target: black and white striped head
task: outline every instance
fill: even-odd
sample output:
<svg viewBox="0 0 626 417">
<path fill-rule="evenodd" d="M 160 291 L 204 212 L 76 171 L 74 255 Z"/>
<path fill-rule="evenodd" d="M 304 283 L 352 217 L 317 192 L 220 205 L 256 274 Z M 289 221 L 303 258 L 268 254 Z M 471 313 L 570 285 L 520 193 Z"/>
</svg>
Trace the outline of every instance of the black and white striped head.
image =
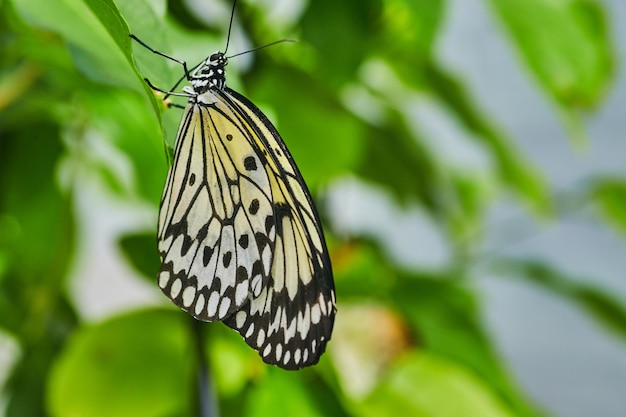
<svg viewBox="0 0 626 417">
<path fill-rule="evenodd" d="M 227 65 L 228 61 L 224 54 L 224 53 L 218 51 L 214 53 L 203 62 L 193 73 L 190 81 L 194 91 L 197 95 L 202 94 L 211 89 L 217 88 L 221 90 L 225 88 L 226 83 L 225 72 L 225 66 Z"/>
</svg>

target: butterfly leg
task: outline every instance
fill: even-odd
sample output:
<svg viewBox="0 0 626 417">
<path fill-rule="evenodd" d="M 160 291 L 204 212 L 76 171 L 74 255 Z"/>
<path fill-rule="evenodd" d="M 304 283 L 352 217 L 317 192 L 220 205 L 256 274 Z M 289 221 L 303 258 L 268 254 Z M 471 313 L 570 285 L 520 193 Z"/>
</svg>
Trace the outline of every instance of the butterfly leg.
<svg viewBox="0 0 626 417">
<path fill-rule="evenodd" d="M 161 52 L 154 49 L 142 41 L 133 34 L 129 34 L 129 37 L 134 40 L 147 49 L 153 53 L 161 56 L 178 63 L 182 65 L 185 73 L 186 80 L 191 80 L 191 76 L 185 61 L 177 59 Z"/>
<path fill-rule="evenodd" d="M 177 93 L 173 91 L 180 83 L 184 78 L 190 79 L 189 72 L 185 61 L 179 60 L 158 51 L 152 48 L 148 45 L 132 34 L 129 34 L 129 37 L 134 40 L 147 49 L 152 52 L 156 54 L 179 63 L 183 66 L 185 72 L 185 76 L 183 77 L 168 91 L 161 89 L 153 85 L 149 79 L 143 78 L 150 88 L 154 90 L 165 94 L 164 100 L 169 108 L 174 107 L 181 108 L 185 107 L 174 103 L 170 102 L 166 99 L 170 96 L 176 96 L 189 97 L 189 94 Z"/>
<path fill-rule="evenodd" d="M 169 96 L 190 97 L 191 95 L 187 93 L 180 93 L 169 91 L 164 90 L 153 85 L 151 81 L 147 78 L 144 78 L 144 80 L 148 85 L 150 88 L 156 91 L 166 94 L 166 97 Z"/>
</svg>

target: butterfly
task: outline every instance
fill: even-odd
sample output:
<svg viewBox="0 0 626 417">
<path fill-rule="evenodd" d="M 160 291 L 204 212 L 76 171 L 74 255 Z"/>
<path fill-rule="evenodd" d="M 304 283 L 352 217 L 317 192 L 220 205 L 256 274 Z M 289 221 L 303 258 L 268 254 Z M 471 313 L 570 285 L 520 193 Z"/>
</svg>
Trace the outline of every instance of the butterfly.
<svg viewBox="0 0 626 417">
<path fill-rule="evenodd" d="M 286 369 L 298 369 L 317 363 L 331 336 L 336 309 L 333 275 L 321 223 L 310 193 L 294 160 L 273 124 L 250 100 L 226 86 L 225 69 L 228 59 L 224 52 L 215 52 L 189 72 L 185 63 L 158 52 L 131 35 L 138 42 L 153 52 L 182 64 L 189 84 L 180 93 L 161 91 L 145 79 L 152 88 L 170 95 L 184 96 L 188 99 L 176 137 L 173 163 L 170 167 L 160 205 L 157 235 L 161 265 L 158 277 L 158 286 L 176 305 L 197 319 L 208 322 L 221 321 L 241 334 L 249 346 L 257 350 L 264 362 Z"/>
</svg>

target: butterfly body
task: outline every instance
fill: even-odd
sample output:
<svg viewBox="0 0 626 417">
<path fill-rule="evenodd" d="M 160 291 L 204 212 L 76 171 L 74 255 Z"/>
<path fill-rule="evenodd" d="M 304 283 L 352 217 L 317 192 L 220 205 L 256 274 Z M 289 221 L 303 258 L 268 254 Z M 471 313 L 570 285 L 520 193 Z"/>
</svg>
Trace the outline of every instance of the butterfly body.
<svg viewBox="0 0 626 417">
<path fill-rule="evenodd" d="M 158 228 L 159 250 L 162 263 L 158 279 L 159 287 L 175 304 L 199 320 L 223 322 L 241 334 L 249 345 L 258 350 L 264 361 L 289 369 L 296 369 L 316 363 L 330 338 L 335 314 L 335 296 L 331 266 L 319 219 L 308 190 L 292 157 L 274 126 L 258 108 L 242 95 L 226 87 L 225 70 L 228 58 L 218 51 L 209 57 L 188 76 L 190 85 L 182 89 L 189 96 L 176 139 L 173 164 L 169 172 L 160 207 Z"/>
</svg>

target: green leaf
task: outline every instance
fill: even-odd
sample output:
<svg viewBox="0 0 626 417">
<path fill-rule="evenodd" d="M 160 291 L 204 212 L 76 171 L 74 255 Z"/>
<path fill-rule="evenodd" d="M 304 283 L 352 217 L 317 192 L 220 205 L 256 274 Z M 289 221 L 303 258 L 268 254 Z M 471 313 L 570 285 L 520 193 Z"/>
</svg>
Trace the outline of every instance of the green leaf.
<svg viewBox="0 0 626 417">
<path fill-rule="evenodd" d="M 51 367 L 58 358 L 60 348 L 65 342 L 68 335 L 76 328 L 78 319 L 75 312 L 63 296 L 48 289 L 43 285 L 37 286 L 29 285 L 23 290 L 29 298 L 25 301 L 30 302 L 25 309 L 22 305 L 10 312 L 14 316 L 4 322 L 17 318 L 20 320 L 18 331 L 13 334 L 18 338 L 19 351 L 16 358 L 17 362 L 7 375 L 7 380 L 3 388 L 4 392 L 11 392 L 3 413 L 7 417 L 46 415 L 44 400 L 46 386 L 45 382 Z M 18 291 L 13 290 L 9 294 L 16 298 L 24 298 Z M 2 288 L 3 293 L 8 289 Z M 6 313 L 2 310 L 3 318 Z"/>
<path fill-rule="evenodd" d="M 590 108 L 596 106 L 604 95 L 614 70 L 613 55 L 605 16 L 599 3 L 592 0 L 491 0 L 491 4 L 506 27 L 523 58 L 543 88 L 558 102 L 565 107 Z"/>
<path fill-rule="evenodd" d="M 167 311 L 148 310 L 130 313 L 81 330 L 72 337 L 55 366 L 48 382 L 48 410 L 55 417 L 141 416 L 146 417 L 181 415 L 187 410 L 192 386 L 191 360 L 193 356 L 188 345 L 188 329 L 185 315 Z"/>
<path fill-rule="evenodd" d="M 125 21 L 121 16 L 116 5 L 113 0 L 84 0 L 84 2 L 98 19 L 103 28 L 106 29 L 119 48 L 125 53 L 130 63 L 131 62 L 131 58 L 129 46 L 130 42 L 128 36 L 129 31 Z"/>
<path fill-rule="evenodd" d="M 44 0 L 20 0 L 15 3 L 15 7 L 24 19 L 33 25 L 58 33 L 66 40 L 75 64 L 88 78 L 101 83 L 142 91 L 144 87 L 140 84 L 140 80 L 131 65 L 130 55 L 123 53 L 129 49 L 130 39 L 123 39 L 124 35 L 129 33 L 125 23 L 111 0 L 100 2 L 92 1 L 88 4 L 80 0 L 63 0 L 52 2 Z"/>
<path fill-rule="evenodd" d="M 424 77 L 424 66 L 431 58 L 445 13 L 446 0 L 427 0 L 423 1 L 401 0 L 389 0 L 384 2 L 384 7 L 381 22 L 383 26 L 382 32 L 375 45 L 378 54 L 384 56 L 386 61 L 398 74 L 403 80 L 419 89 L 427 87 L 428 81 Z"/>
<path fill-rule="evenodd" d="M 155 232 L 146 233 L 126 235 L 121 237 L 118 242 L 124 255 L 134 268 L 153 283 L 157 276 L 159 270 L 160 262 L 159 255 L 157 249 L 157 240 Z"/>
<path fill-rule="evenodd" d="M 163 21 L 163 16 L 158 16 L 148 2 L 144 0 L 126 0 L 119 2 L 120 11 L 128 23 L 130 32 L 159 52 L 168 53 L 172 51 L 168 40 L 171 35 Z M 177 64 L 176 69 L 180 71 L 175 73 L 173 63 L 165 58 L 154 54 L 136 41 L 132 41 L 124 48 L 128 48 L 128 55 L 132 56 L 136 62 L 142 78 L 148 77 L 155 85 L 166 89 L 170 87 L 170 83 L 178 73 L 182 74 L 182 67 Z M 152 94 L 150 88 L 145 89 Z M 127 32 L 126 37 L 130 40 Z"/>
<path fill-rule="evenodd" d="M 395 364 L 388 372 L 385 378 L 375 390 L 357 406 L 358 416 L 363 417 L 406 415 L 417 417 L 448 417 L 469 416 L 492 417 L 513 417 L 514 415 L 485 383 L 463 368 L 442 358 L 425 351 L 421 351 L 406 356 Z"/>
<path fill-rule="evenodd" d="M 606 19 L 599 3 L 594 0 L 491 0 L 491 4 L 508 30 L 524 61 L 545 91 L 559 104 L 559 113 L 574 144 L 579 146 L 585 142 L 584 120 L 580 111 L 597 107 L 606 93 L 615 69 L 614 54 Z"/>
<path fill-rule="evenodd" d="M 302 379 L 296 374 L 291 372 L 287 372 L 277 369 L 271 368 L 264 379 L 254 386 L 247 399 L 247 404 L 245 413 L 245 417 L 287 416 L 310 417 L 320 417 L 324 415 L 320 411 L 318 406 L 302 383 Z"/>
<path fill-rule="evenodd" d="M 123 156 L 128 157 L 134 168 L 129 176 L 126 172 L 111 172 L 112 176 L 118 176 L 120 182 L 127 182 L 131 195 L 137 194 L 156 205 L 160 198 L 165 181 L 167 166 L 165 160 L 164 143 L 157 119 L 152 111 L 145 104 L 145 100 L 134 93 L 122 90 L 114 90 L 98 88 L 91 88 L 84 94 L 80 95 L 88 113 L 91 117 L 90 121 L 98 131 L 102 134 L 103 138 L 123 152 Z"/>
<path fill-rule="evenodd" d="M 53 180 L 54 165 L 61 152 L 59 133 L 59 126 L 47 120 L 38 119 L 36 123 L 21 127 L 4 125 L 1 129 L 3 136 L 10 137 L 11 141 L 3 141 L 0 162 L 0 190 L 3 196 L 1 208 L 3 213 L 14 225 L 14 231 L 10 236 L 2 235 L 13 238 L 5 243 L 10 244 L 14 253 L 15 266 L 25 275 L 29 276 L 29 280 L 40 282 L 41 278 L 37 275 L 43 271 L 37 269 L 45 264 L 53 268 L 55 279 L 65 271 L 68 254 L 71 250 L 71 234 L 73 219 L 68 200 L 58 190 Z M 9 122 L 28 123 L 28 117 L 21 118 Z M 50 246 L 50 241 L 56 241 L 56 245 Z M 23 161 L 29 161 L 28 167 Z"/>
<path fill-rule="evenodd" d="M 603 179 L 598 181 L 593 187 L 592 194 L 594 199 L 598 202 L 604 216 L 610 222 L 623 233 L 626 233 L 626 181 L 619 179 Z"/>
<path fill-rule="evenodd" d="M 482 324 L 479 315 L 479 305 L 476 297 L 458 276 L 451 271 L 448 276 L 420 276 L 405 274 L 400 276 L 397 284 L 391 293 L 392 306 L 400 311 L 417 334 L 417 338 L 429 351 L 434 352 L 471 370 L 494 390 L 499 395 L 503 402 L 520 416 L 538 416 L 539 414 L 518 391 L 502 366 Z"/>
<path fill-rule="evenodd" d="M 339 2 L 328 0 L 318 0 L 310 2 L 301 22 L 303 37 L 303 41 L 309 42 L 313 47 L 316 53 L 316 74 L 321 82 L 335 89 L 354 79 L 358 70 L 368 53 L 369 45 L 377 39 L 379 28 L 378 22 L 381 14 L 382 3 L 378 0 L 351 0 Z"/>
<path fill-rule="evenodd" d="M 241 408 L 241 394 L 251 379 L 256 379 L 266 366 L 259 357 L 257 353 L 246 344 L 238 333 L 223 325 L 209 326 L 207 354 L 209 358 L 214 385 L 220 396 L 231 399 L 236 402 L 239 409 Z M 204 326 L 204 322 L 198 324 Z M 225 412 L 224 416 L 230 414 Z"/>
<path fill-rule="evenodd" d="M 348 301 L 353 298 L 361 299 L 386 297 L 393 286 L 397 278 L 393 267 L 383 260 L 380 250 L 373 245 L 362 241 L 347 244 L 331 252 L 336 285 L 336 292 L 342 295 L 342 299 Z"/>
<path fill-rule="evenodd" d="M 433 211 L 437 212 L 442 209 L 439 198 L 445 185 L 442 180 L 441 171 L 425 148 L 408 131 L 405 124 L 397 113 L 390 113 L 388 123 L 378 128 L 370 128 L 365 143 L 365 153 L 357 172 L 363 178 L 383 186 L 390 191 L 402 202 L 406 202 L 416 198 Z"/>
</svg>

